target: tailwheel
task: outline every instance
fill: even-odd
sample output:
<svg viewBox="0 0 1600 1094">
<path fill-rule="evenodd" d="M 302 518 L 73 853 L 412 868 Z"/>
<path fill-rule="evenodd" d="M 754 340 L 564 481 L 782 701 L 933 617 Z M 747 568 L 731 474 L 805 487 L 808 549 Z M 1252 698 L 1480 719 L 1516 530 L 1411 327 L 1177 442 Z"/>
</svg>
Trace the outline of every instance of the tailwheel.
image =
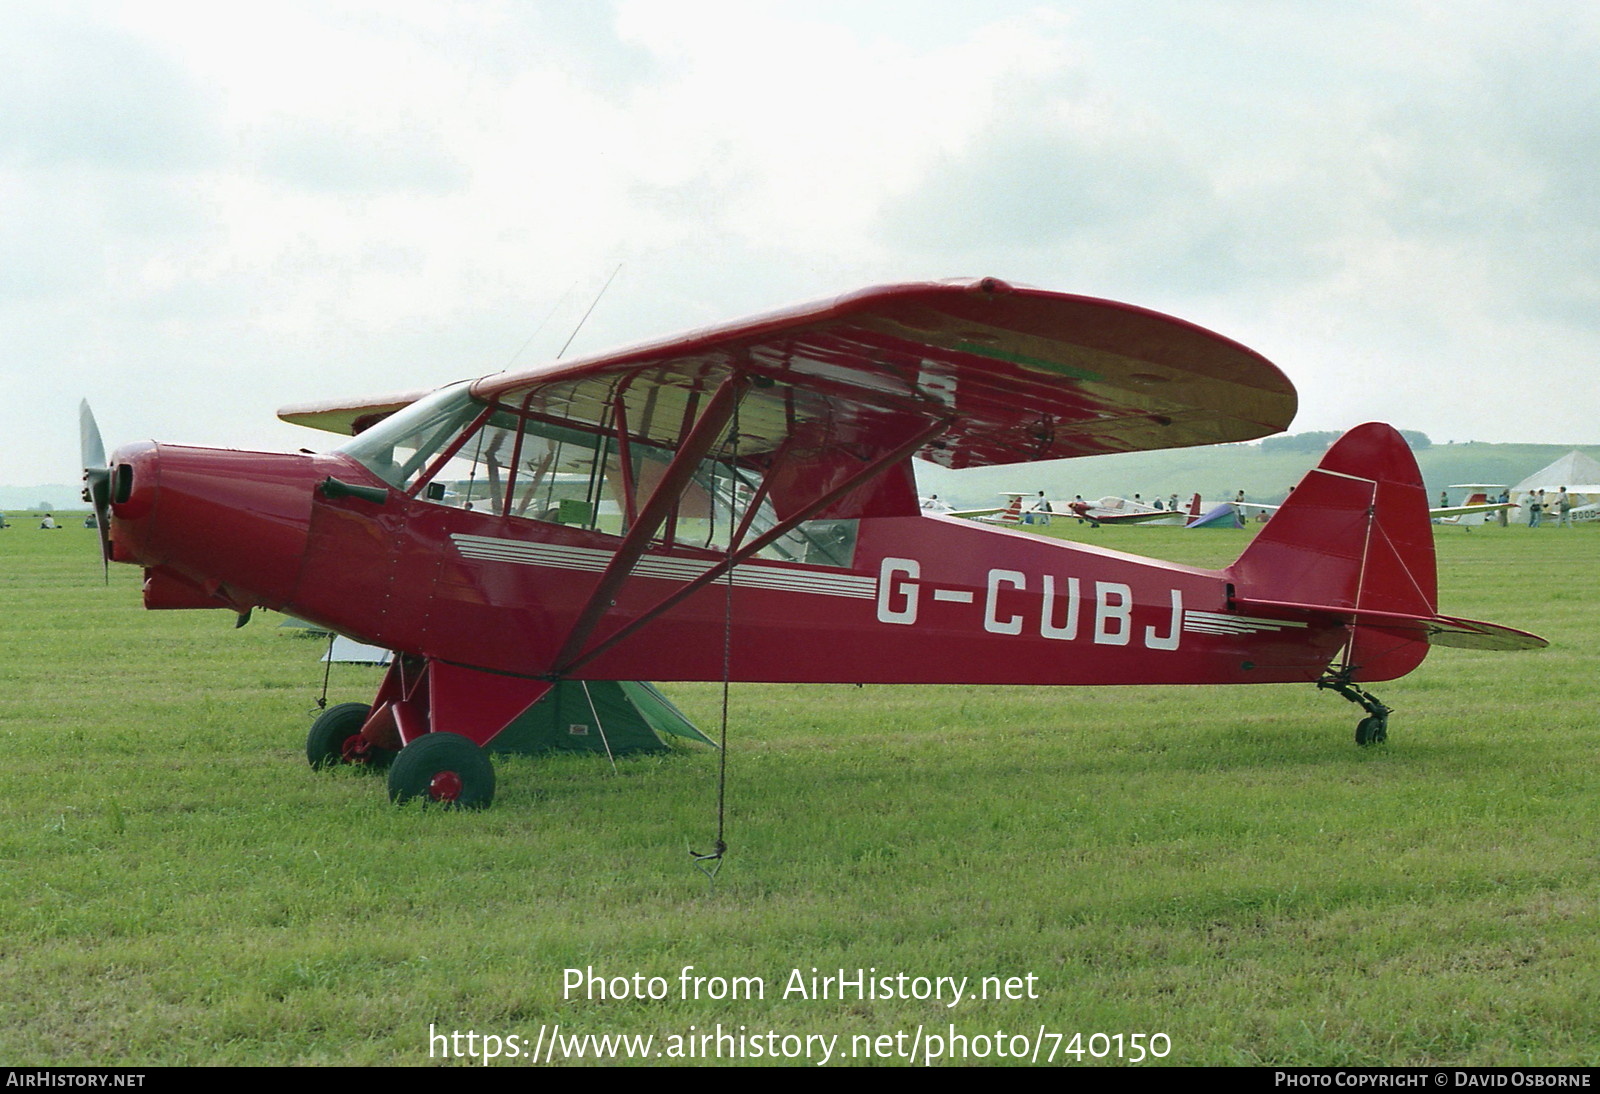
<svg viewBox="0 0 1600 1094">
<path fill-rule="evenodd" d="M 1386 716 L 1371 715 L 1361 720 L 1356 729 L 1355 739 L 1358 746 L 1364 746 L 1383 743 L 1387 740 L 1386 725 Z"/>
<path fill-rule="evenodd" d="M 418 737 L 400 751 L 388 773 L 388 787 L 391 800 L 398 804 L 417 799 L 459 809 L 482 809 L 489 806 L 494 796 L 495 778 L 492 762 L 485 751 L 466 737 L 451 733 L 435 732 Z"/>
<path fill-rule="evenodd" d="M 1355 739 L 1358 747 L 1387 742 L 1387 716 L 1393 711 L 1369 692 L 1353 683 L 1350 668 L 1345 668 L 1337 671 L 1330 671 L 1316 681 L 1317 688 L 1332 690 L 1369 712 L 1357 725 Z"/>
<path fill-rule="evenodd" d="M 370 713 L 370 706 L 362 703 L 344 703 L 327 708 L 313 722 L 308 733 L 306 749 L 308 762 L 315 770 L 346 764 L 380 768 L 387 767 L 395 755 L 394 751 L 373 745 L 361 736 L 360 732 Z"/>
</svg>

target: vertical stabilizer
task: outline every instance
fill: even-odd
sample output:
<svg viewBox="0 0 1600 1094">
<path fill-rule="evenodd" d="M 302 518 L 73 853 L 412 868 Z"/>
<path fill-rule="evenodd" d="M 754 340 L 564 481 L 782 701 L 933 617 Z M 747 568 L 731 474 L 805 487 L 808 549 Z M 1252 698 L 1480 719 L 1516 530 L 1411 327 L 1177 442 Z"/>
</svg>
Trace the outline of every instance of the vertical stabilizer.
<svg viewBox="0 0 1600 1094">
<path fill-rule="evenodd" d="M 1414 457 L 1402 437 L 1388 425 L 1371 422 L 1346 432 L 1297 486 L 1229 571 L 1239 597 L 1427 618 L 1436 614 L 1436 569 L 1426 493 Z M 1371 681 L 1401 677 L 1422 662 L 1429 646 L 1419 630 L 1362 623 L 1350 625 L 1351 638 L 1342 657 L 1354 680 Z"/>
</svg>

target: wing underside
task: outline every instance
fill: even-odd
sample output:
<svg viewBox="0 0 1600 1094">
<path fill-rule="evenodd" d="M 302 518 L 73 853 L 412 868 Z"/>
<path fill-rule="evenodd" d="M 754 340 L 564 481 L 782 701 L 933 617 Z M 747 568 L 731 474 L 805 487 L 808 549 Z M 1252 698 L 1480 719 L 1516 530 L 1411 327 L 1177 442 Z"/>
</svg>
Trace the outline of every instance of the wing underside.
<svg viewBox="0 0 1600 1094">
<path fill-rule="evenodd" d="M 936 421 L 945 427 L 916 454 L 952 468 L 1246 440 L 1279 431 L 1292 419 L 1296 403 L 1293 387 L 1271 363 L 1243 346 L 1180 320 L 1123 304 L 1021 288 L 990 279 L 964 284 L 936 283 L 890 286 L 599 357 L 486 377 L 473 386 L 478 397 L 554 420 L 597 423 L 623 418 L 631 435 L 647 443 L 682 435 L 682 425 L 723 379 L 739 373 L 754 381 L 739 406 L 740 450 L 752 456 L 809 435 L 869 452 Z"/>
<path fill-rule="evenodd" d="M 408 406 L 429 394 L 427 389 L 372 398 L 348 400 L 333 400 L 288 406 L 280 409 L 277 416 L 285 422 L 349 436 L 359 434 L 371 425 Z"/>
</svg>

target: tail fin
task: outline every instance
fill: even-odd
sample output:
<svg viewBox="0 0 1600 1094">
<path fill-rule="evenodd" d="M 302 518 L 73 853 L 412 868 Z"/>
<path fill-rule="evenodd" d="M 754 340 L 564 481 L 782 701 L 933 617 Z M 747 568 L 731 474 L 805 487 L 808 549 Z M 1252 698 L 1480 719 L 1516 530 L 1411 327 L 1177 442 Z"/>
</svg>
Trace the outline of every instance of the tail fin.
<svg viewBox="0 0 1600 1094">
<path fill-rule="evenodd" d="M 1238 601 L 1288 608 L 1292 606 L 1346 619 L 1351 633 L 1342 657 L 1354 680 L 1371 681 L 1400 677 L 1422 663 L 1429 646 L 1427 621 L 1438 620 L 1435 559 L 1426 494 L 1414 456 L 1400 435 L 1388 425 L 1369 422 L 1345 433 L 1298 485 L 1229 571 Z"/>
</svg>

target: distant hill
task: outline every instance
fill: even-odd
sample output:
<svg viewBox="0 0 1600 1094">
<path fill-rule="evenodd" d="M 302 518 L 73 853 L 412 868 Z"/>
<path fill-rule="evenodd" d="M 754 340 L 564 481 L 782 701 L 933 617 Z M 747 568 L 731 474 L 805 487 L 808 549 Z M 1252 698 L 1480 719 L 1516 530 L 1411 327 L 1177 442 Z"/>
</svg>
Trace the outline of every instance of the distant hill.
<svg viewBox="0 0 1600 1094">
<path fill-rule="evenodd" d="M 1000 491 L 1044 491 L 1054 501 L 1080 494 L 1090 500 L 1107 495 L 1129 496 L 1138 492 L 1146 501 L 1176 493 L 1186 500 L 1195 491 L 1207 499 L 1229 498 L 1242 488 L 1251 501 L 1280 502 L 1322 453 L 1264 451 L 1259 442 L 1141 453 L 1130 453 L 967 470 L 953 472 L 928 463 L 917 462 L 918 487 L 924 495 L 934 493 L 960 508 L 991 504 Z M 1432 503 L 1436 503 L 1441 490 L 1453 483 L 1515 483 L 1575 449 L 1600 460 L 1600 446 L 1468 443 L 1435 444 L 1415 453 Z"/>
<path fill-rule="evenodd" d="M 43 508 L 56 509 L 84 509 L 86 504 L 81 500 L 83 486 L 77 485 L 47 484 L 49 485 L 22 487 L 0 486 L 0 509 L 11 510 L 30 510 Z"/>
</svg>

